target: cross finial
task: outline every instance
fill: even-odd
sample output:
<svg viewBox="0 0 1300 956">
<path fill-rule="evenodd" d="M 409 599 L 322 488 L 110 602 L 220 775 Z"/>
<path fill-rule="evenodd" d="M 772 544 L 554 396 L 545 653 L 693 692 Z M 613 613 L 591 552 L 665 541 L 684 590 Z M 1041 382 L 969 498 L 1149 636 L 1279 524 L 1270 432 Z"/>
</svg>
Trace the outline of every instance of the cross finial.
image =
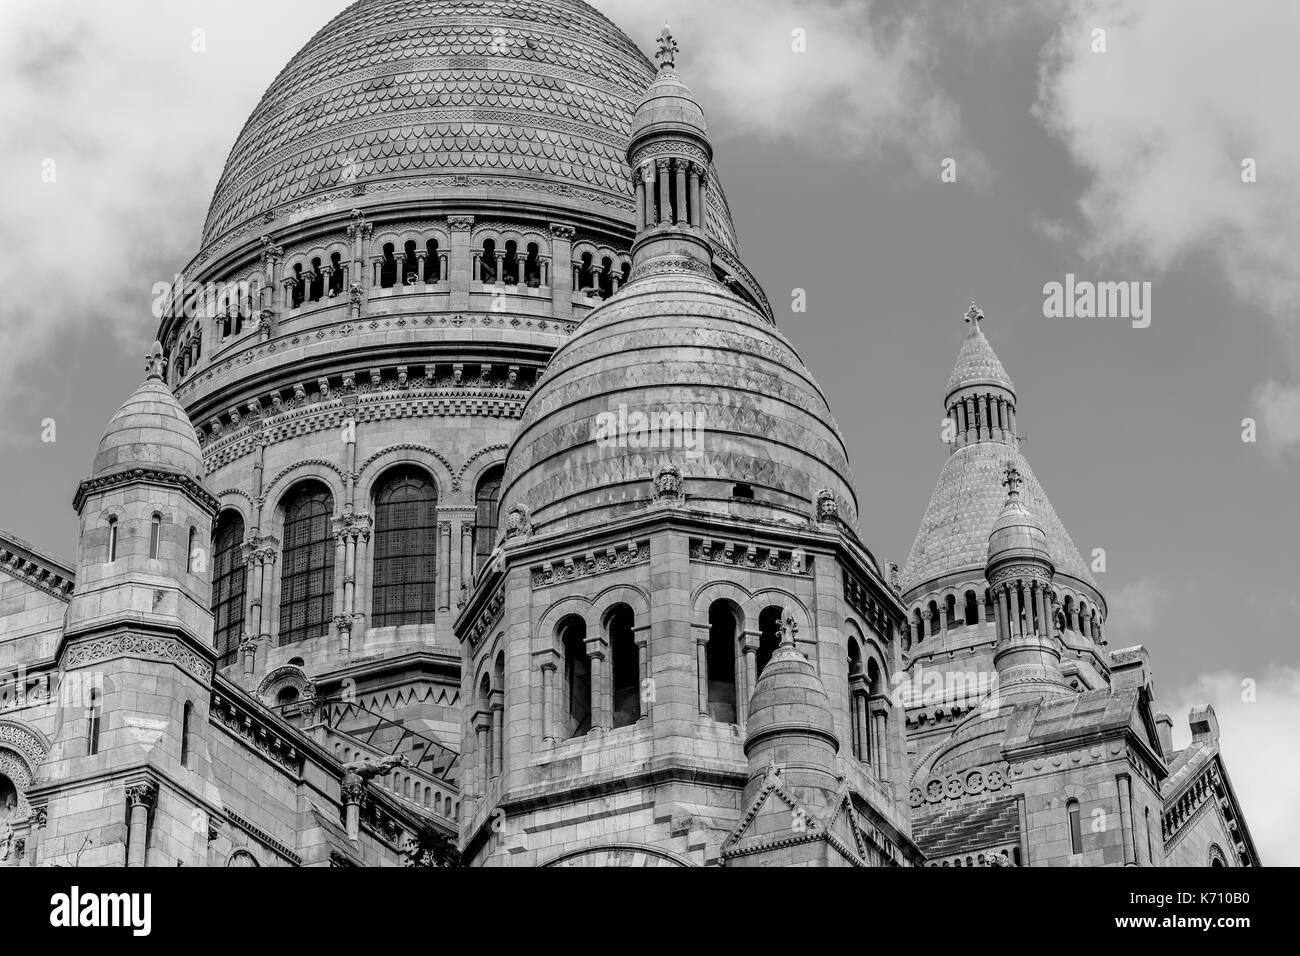
<svg viewBox="0 0 1300 956">
<path fill-rule="evenodd" d="M 985 318 L 984 313 L 978 307 L 974 301 L 972 301 L 969 308 L 965 314 L 964 321 L 976 328 L 980 326 L 977 324 Z"/>
<path fill-rule="evenodd" d="M 659 38 L 659 48 L 655 58 L 659 60 L 660 70 L 666 70 L 675 68 L 675 56 L 679 49 L 677 42 L 673 37 L 666 22 Z"/>
<path fill-rule="evenodd" d="M 163 379 L 166 362 L 160 342 L 156 340 L 146 357 L 146 379 Z"/>
<path fill-rule="evenodd" d="M 1018 497 L 1019 492 L 1019 488 L 1023 481 L 1018 471 L 1012 463 L 1008 462 L 1005 472 L 1006 477 L 1002 484 L 1008 488 L 1009 497 Z"/>
</svg>

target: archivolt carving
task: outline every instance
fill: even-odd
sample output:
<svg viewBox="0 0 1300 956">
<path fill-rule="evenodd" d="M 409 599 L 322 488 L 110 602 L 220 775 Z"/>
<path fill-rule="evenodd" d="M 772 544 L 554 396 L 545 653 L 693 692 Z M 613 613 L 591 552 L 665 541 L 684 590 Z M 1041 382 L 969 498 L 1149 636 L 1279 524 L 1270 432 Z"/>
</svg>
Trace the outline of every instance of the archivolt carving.
<svg viewBox="0 0 1300 956">
<path fill-rule="evenodd" d="M 331 471 L 338 475 L 340 481 L 346 483 L 346 475 L 336 464 L 322 459 L 314 459 L 297 462 L 284 468 L 274 476 L 272 480 L 268 483 L 263 493 L 264 499 L 270 499 L 270 493 L 284 477 L 297 470 L 310 466 L 322 467 Z"/>
<path fill-rule="evenodd" d="M 369 467 L 377 461 L 392 452 L 405 451 L 414 451 L 429 455 L 439 461 L 446 469 L 448 474 L 453 476 L 453 491 L 459 490 L 459 479 L 457 471 L 444 456 L 434 449 L 425 445 L 407 443 L 389 446 L 370 456 L 360 467 L 357 473 L 358 477 L 366 472 Z"/>
<path fill-rule="evenodd" d="M 270 672 L 258 687 L 257 696 L 268 706 L 273 706 L 280 692 L 291 687 L 297 691 L 300 701 L 316 697 L 315 686 L 302 668 L 296 665 L 283 665 Z"/>
</svg>

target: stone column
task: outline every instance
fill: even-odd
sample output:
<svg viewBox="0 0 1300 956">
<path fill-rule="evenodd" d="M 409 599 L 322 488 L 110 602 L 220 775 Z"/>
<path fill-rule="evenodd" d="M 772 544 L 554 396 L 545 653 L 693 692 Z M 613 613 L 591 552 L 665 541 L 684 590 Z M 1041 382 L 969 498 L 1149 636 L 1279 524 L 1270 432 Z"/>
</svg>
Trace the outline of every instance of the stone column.
<svg viewBox="0 0 1300 956">
<path fill-rule="evenodd" d="M 635 222 L 638 226 L 645 221 L 646 210 L 645 182 L 638 169 L 634 173 L 634 186 L 636 206 L 636 217 Z"/>
<path fill-rule="evenodd" d="M 472 723 L 477 736 L 476 761 L 478 773 L 479 791 L 480 796 L 486 797 L 490 780 L 489 775 L 491 763 L 491 711 L 479 711 L 474 715 Z"/>
<path fill-rule="evenodd" d="M 699 166 L 692 162 L 689 167 L 690 184 L 689 188 L 690 210 L 689 220 L 691 226 L 698 228 L 701 223 L 701 217 L 700 198 L 701 194 L 700 187 L 701 175 Z"/>
<path fill-rule="evenodd" d="M 157 797 L 157 786 L 148 781 L 127 785 L 127 795 L 129 808 L 129 846 L 126 866 L 131 867 L 142 867 L 146 865 L 146 855 L 150 808 L 154 805 Z"/>
<path fill-rule="evenodd" d="M 1005 586 L 1000 586 L 995 593 L 995 609 L 997 634 L 995 640 L 999 642 L 1004 640 L 1010 635 L 1009 624 L 1009 614 L 1008 593 Z"/>
<path fill-rule="evenodd" d="M 737 704 L 737 723 L 743 725 L 742 713 L 747 714 L 748 702 L 754 691 L 758 677 L 756 661 L 757 645 L 749 640 L 744 640 L 742 644 L 743 662 L 743 673 L 745 677 L 745 684 L 743 697 L 738 695 Z"/>
<path fill-rule="evenodd" d="M 343 582 L 343 613 L 351 618 L 354 608 L 356 573 L 356 550 L 357 532 L 355 528 L 350 527 L 343 532 L 344 544 L 345 566 Z"/>
<path fill-rule="evenodd" d="M 673 219 L 673 212 L 671 200 L 671 190 L 669 178 L 669 161 L 665 159 L 655 161 L 658 172 L 660 199 L 658 214 L 658 223 L 663 224 L 671 223 Z"/>
<path fill-rule="evenodd" d="M 1125 866 L 1137 865 L 1134 837 L 1132 826 L 1132 811 L 1131 802 L 1130 779 L 1127 774 L 1119 774 L 1117 780 L 1119 794 L 1121 825 Z"/>
<path fill-rule="evenodd" d="M 909 624 L 911 636 L 911 643 L 914 645 L 920 642 L 921 638 L 919 623 L 915 620 L 910 620 Z"/>
<path fill-rule="evenodd" d="M 592 718 L 592 731 L 602 733 L 610 728 L 609 716 L 612 711 L 610 696 L 608 667 L 606 667 L 604 642 L 599 638 L 586 640 L 586 648 L 590 663 Z"/>
<path fill-rule="evenodd" d="M 369 527 L 359 527 L 356 532 L 355 574 L 353 617 L 364 635 L 370 599 L 370 570 L 368 548 L 371 532 Z"/>
<path fill-rule="evenodd" d="M 574 228 L 567 226 L 551 225 L 552 243 L 551 258 L 554 266 L 552 279 L 553 283 L 552 296 L 554 313 L 557 318 L 567 320 L 572 318 L 572 297 L 575 290 L 572 267 L 572 243 L 575 233 Z"/>
<path fill-rule="evenodd" d="M 475 219 L 470 216 L 452 216 L 447 220 L 450 231 L 449 271 L 448 276 L 450 295 L 449 307 L 453 311 L 467 311 L 470 303 L 471 282 L 477 279 L 472 270 L 472 265 L 474 258 L 471 248 L 471 230 Z"/>
<path fill-rule="evenodd" d="M 505 252 L 502 250 L 497 250 L 495 256 L 496 260 L 495 269 L 494 285 L 500 287 L 504 287 L 505 283 Z"/>
<path fill-rule="evenodd" d="M 857 749 L 855 755 L 860 762 L 867 763 L 871 762 L 868 695 L 865 686 L 854 691 L 852 696 L 853 706 L 853 713 L 857 742 Z"/>
<path fill-rule="evenodd" d="M 653 679 L 649 673 L 648 632 L 646 636 L 635 639 L 638 653 L 638 669 L 639 685 L 637 690 L 639 715 L 637 723 L 643 723 L 649 719 L 654 700 L 647 701 L 643 690 L 647 685 L 646 681 L 650 681 L 649 687 L 654 688 Z"/>
<path fill-rule="evenodd" d="M 887 719 L 886 714 L 877 710 L 873 715 L 872 740 L 871 738 L 872 763 L 879 778 L 883 781 L 888 778 L 886 739 Z"/>
<path fill-rule="evenodd" d="M 1018 637 L 1023 633 L 1023 622 L 1019 581 L 1013 581 L 1008 584 L 1011 611 L 1010 618 L 1010 633 L 1013 638 Z"/>
<path fill-rule="evenodd" d="M 260 627 L 262 582 L 263 566 L 260 552 L 250 539 L 243 547 L 246 569 L 246 619 L 245 630 L 256 638 L 261 632 Z"/>
<path fill-rule="evenodd" d="M 697 649 L 697 665 L 699 708 L 701 716 L 708 716 L 708 670 L 706 650 L 708 642 L 707 638 L 696 637 Z"/>
<path fill-rule="evenodd" d="M 345 809 L 345 824 L 348 840 L 354 843 L 359 842 L 359 825 L 360 809 L 364 796 L 364 786 L 357 777 L 353 776 L 350 780 L 346 775 L 341 790 L 341 796 Z"/>
<path fill-rule="evenodd" d="M 543 741 L 549 746 L 553 746 L 556 740 L 554 711 L 555 705 L 555 677 L 558 666 L 552 661 L 546 661 L 541 665 L 542 677 L 542 731 Z"/>
<path fill-rule="evenodd" d="M 708 215 L 708 186 L 709 182 L 707 170 L 702 170 L 700 180 L 699 205 L 699 228 L 702 230 L 707 230 Z"/>
<path fill-rule="evenodd" d="M 48 809 L 44 806 L 32 807 L 32 813 L 29 831 L 30 835 L 27 851 L 27 866 L 38 866 L 40 858 L 40 850 L 48 820 Z"/>
<path fill-rule="evenodd" d="M 504 707 L 504 692 L 498 689 L 493 691 L 492 696 L 491 709 L 492 713 L 493 771 L 494 776 L 500 777 L 503 771 L 503 754 L 505 742 Z"/>
<path fill-rule="evenodd" d="M 473 590 L 475 577 L 473 564 L 474 556 L 474 522 L 462 518 L 461 529 L 461 548 L 460 552 L 461 570 L 461 583 L 467 595 Z"/>
<path fill-rule="evenodd" d="M 438 526 L 439 540 L 437 563 L 439 594 L 438 606 L 440 611 L 445 612 L 449 611 L 451 604 L 451 524 L 447 521 L 441 521 Z"/>
<path fill-rule="evenodd" d="M 277 556 L 274 550 L 270 548 L 262 548 L 262 601 L 261 630 L 259 638 L 266 647 L 271 646 L 272 638 L 272 598 L 275 576 L 275 568 Z"/>
<path fill-rule="evenodd" d="M 673 161 L 676 175 L 676 191 L 677 201 L 674 213 L 674 222 L 679 225 L 688 221 L 688 213 L 686 165 L 685 160 L 677 159 Z"/>
<path fill-rule="evenodd" d="M 652 227 L 658 220 L 655 190 L 655 168 L 653 163 L 646 163 L 640 168 L 639 173 L 646 195 L 646 204 L 644 217 L 640 222 L 644 228 Z"/>
</svg>

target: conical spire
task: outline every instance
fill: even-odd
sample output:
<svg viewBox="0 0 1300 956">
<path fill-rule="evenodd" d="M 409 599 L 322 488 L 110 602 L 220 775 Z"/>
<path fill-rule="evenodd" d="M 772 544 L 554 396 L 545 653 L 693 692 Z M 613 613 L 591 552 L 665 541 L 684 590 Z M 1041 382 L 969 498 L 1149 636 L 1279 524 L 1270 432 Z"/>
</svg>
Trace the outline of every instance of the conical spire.
<svg viewBox="0 0 1300 956">
<path fill-rule="evenodd" d="M 953 370 L 948 381 L 945 397 L 949 398 L 960 389 L 982 385 L 996 387 L 1009 392 L 1014 400 L 1015 388 L 1009 376 L 985 335 L 982 326 L 985 315 L 973 301 L 963 319 L 971 327 L 963 343 Z"/>
<path fill-rule="evenodd" d="M 963 343 L 945 392 L 944 404 L 950 424 L 948 441 L 953 450 L 974 442 L 991 440 L 1015 445 L 1017 441 L 1015 424 L 1016 406 L 1016 393 L 1010 378 L 984 334 L 982 327 L 984 314 L 973 301 L 963 319 L 971 327 Z"/>
</svg>

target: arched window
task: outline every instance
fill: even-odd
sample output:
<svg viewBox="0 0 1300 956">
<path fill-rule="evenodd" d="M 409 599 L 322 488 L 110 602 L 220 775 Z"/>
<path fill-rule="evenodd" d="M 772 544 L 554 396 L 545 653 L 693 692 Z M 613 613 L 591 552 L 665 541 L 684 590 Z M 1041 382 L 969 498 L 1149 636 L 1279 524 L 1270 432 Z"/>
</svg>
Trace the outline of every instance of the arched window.
<svg viewBox="0 0 1300 956">
<path fill-rule="evenodd" d="M 631 608 L 622 604 L 614 607 L 607 616 L 607 633 L 611 650 L 614 703 L 613 726 L 617 728 L 634 724 L 641 717 L 639 659 L 639 650 L 635 641 L 634 631 L 635 619 Z"/>
<path fill-rule="evenodd" d="M 311 302 L 319 302 L 325 295 L 325 282 L 321 259 L 315 256 L 312 261 L 312 270 L 308 277 L 309 286 L 308 297 Z"/>
<path fill-rule="evenodd" d="M 1071 844 L 1071 853 L 1076 855 L 1083 852 L 1082 841 L 1082 835 L 1079 802 L 1071 798 L 1067 803 L 1067 813 Z"/>
<path fill-rule="evenodd" d="M 944 605 L 944 623 L 946 628 L 951 629 L 956 625 L 956 599 L 955 595 L 950 594 L 945 598 Z"/>
<path fill-rule="evenodd" d="M 527 256 L 524 267 L 524 284 L 530 288 L 538 288 L 541 284 L 541 266 L 539 249 L 537 243 L 529 243 L 527 249 Z"/>
<path fill-rule="evenodd" d="M 413 285 L 420 281 L 417 246 L 414 240 L 408 240 L 404 246 L 402 285 Z"/>
<path fill-rule="evenodd" d="M 493 550 L 498 530 L 499 510 L 499 502 L 503 473 L 501 465 L 488 470 L 479 481 L 476 493 L 476 504 L 477 510 L 474 534 L 475 558 L 475 575 L 480 570 Z"/>
<path fill-rule="evenodd" d="M 186 701 L 183 711 L 180 760 L 182 765 L 188 767 L 191 748 L 192 723 L 194 706 L 192 702 Z"/>
<path fill-rule="evenodd" d="M 491 239 L 485 239 L 481 254 L 480 269 L 480 281 L 484 284 L 496 284 L 499 278 L 497 274 L 496 243 Z"/>
<path fill-rule="evenodd" d="M 718 600 L 711 605 L 709 612 L 710 634 L 706 649 L 706 663 L 708 674 L 707 711 L 714 720 L 724 723 L 736 722 L 737 707 L 735 675 L 736 655 L 736 638 L 739 631 L 740 613 L 730 601 Z"/>
<path fill-rule="evenodd" d="M 336 252 L 331 254 L 330 259 L 331 272 L 329 277 L 328 290 L 328 296 L 334 297 L 342 293 L 343 289 L 344 275 L 344 271 L 340 253 Z"/>
<path fill-rule="evenodd" d="M 219 669 L 235 663 L 238 653 L 238 644 L 244 621 L 244 607 L 247 576 L 243 551 L 245 529 L 242 517 L 235 511 L 226 511 L 219 516 L 212 544 L 213 568 L 212 609 L 214 617 L 214 637 Z"/>
<path fill-rule="evenodd" d="M 305 301 L 306 283 L 301 262 L 293 266 L 293 280 L 291 284 L 291 307 L 296 308 L 301 307 Z"/>
<path fill-rule="evenodd" d="M 111 516 L 108 520 L 108 538 L 106 552 L 106 562 L 111 563 L 116 560 L 118 537 L 118 522 L 116 516 Z"/>
<path fill-rule="evenodd" d="M 507 285 L 520 285 L 519 276 L 520 258 L 518 254 L 518 245 L 513 239 L 506 243 L 506 252 L 503 267 L 504 276 L 503 283 Z"/>
<path fill-rule="evenodd" d="M 197 530 L 193 525 L 188 529 L 186 563 L 186 573 L 193 573 L 195 566 L 195 545 Z"/>
<path fill-rule="evenodd" d="M 965 592 L 964 620 L 965 626 L 975 626 L 978 622 L 978 601 L 974 591 L 969 590 Z"/>
<path fill-rule="evenodd" d="M 414 468 L 404 468 L 393 471 L 385 477 L 375 495 L 374 570 L 372 622 L 374 627 L 381 627 L 432 622 L 437 604 L 435 563 L 437 536 L 436 488 L 426 474 Z"/>
<path fill-rule="evenodd" d="M 334 544 L 331 533 L 332 495 L 324 486 L 308 482 L 298 487 L 288 499 L 284 509 L 283 559 L 280 588 L 279 644 L 283 645 L 326 635 L 333 616 L 334 564 Z"/>
<path fill-rule="evenodd" d="M 87 713 L 88 719 L 87 742 L 87 755 L 95 755 L 99 752 L 102 712 L 102 698 L 99 689 L 94 689 L 90 691 Z"/>
<path fill-rule="evenodd" d="M 763 670 L 780 643 L 781 637 L 781 628 L 783 609 L 777 606 L 769 606 L 761 612 L 759 620 L 759 644 L 756 654 L 756 675 L 761 675 Z"/>
<path fill-rule="evenodd" d="M 149 545 L 149 558 L 152 560 L 159 558 L 162 518 L 160 514 L 154 513 L 151 519 Z"/>
<path fill-rule="evenodd" d="M 398 264 L 394 255 L 394 247 L 392 243 L 388 243 L 383 246 L 380 268 L 380 288 L 390 288 L 397 284 L 398 278 Z"/>
<path fill-rule="evenodd" d="M 6 775 L 0 772 L 0 824 L 4 824 L 16 815 L 19 797 L 17 787 Z"/>
<path fill-rule="evenodd" d="M 562 621 L 559 628 L 565 663 L 566 711 L 566 727 L 568 737 L 584 736 L 591 728 L 592 694 L 590 660 L 586 650 L 586 626 L 584 621 L 575 615 Z"/>
</svg>

